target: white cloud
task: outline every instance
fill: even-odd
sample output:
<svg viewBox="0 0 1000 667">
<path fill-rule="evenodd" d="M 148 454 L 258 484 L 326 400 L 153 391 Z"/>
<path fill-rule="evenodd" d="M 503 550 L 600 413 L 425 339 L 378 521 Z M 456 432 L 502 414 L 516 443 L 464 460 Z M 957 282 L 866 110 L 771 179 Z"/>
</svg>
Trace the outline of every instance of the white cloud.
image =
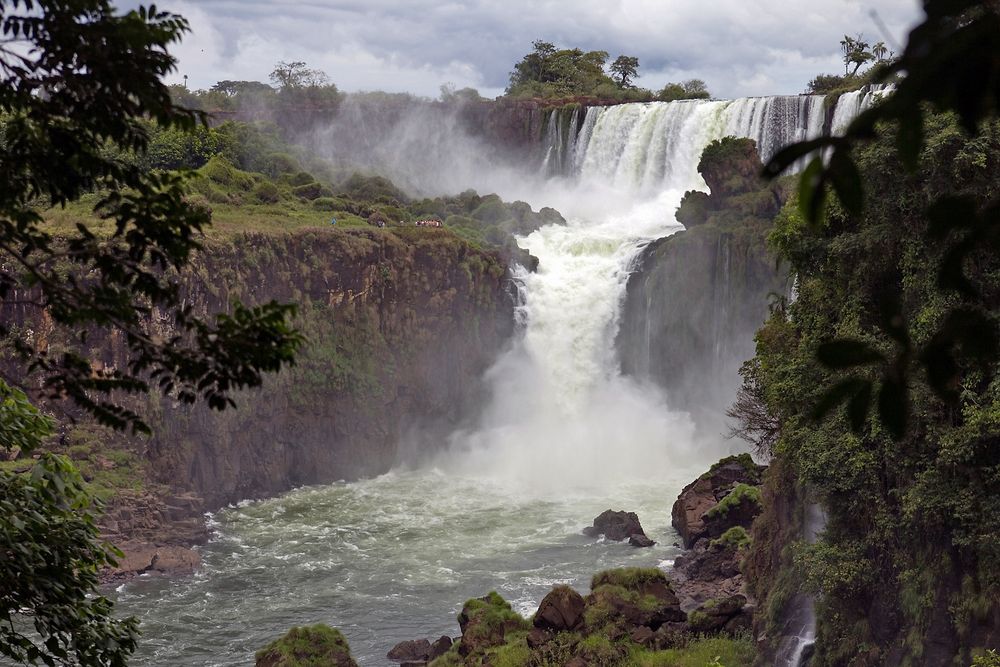
<svg viewBox="0 0 1000 667">
<path fill-rule="evenodd" d="M 191 87 L 206 87 L 221 79 L 265 80 L 278 60 L 301 60 L 326 71 L 343 90 L 385 89 L 435 96 L 441 83 L 478 87 L 483 93 L 498 94 L 505 87 L 509 71 L 538 38 L 563 45 L 639 56 L 642 85 L 657 88 L 672 79 L 703 78 L 716 95 L 724 97 L 801 92 L 813 75 L 839 71 L 839 40 L 843 34 L 864 33 L 872 42 L 884 39 L 894 48 L 905 41 L 906 30 L 922 15 L 916 0 L 871 0 L 878 7 L 855 0 L 581 0 L 574 2 L 550 0 L 477 0 L 442 2 L 419 0 L 168 0 L 159 4 L 187 16 L 194 31 L 176 51 L 181 63 L 175 81 L 187 73 Z M 870 12 L 875 9 L 891 33 L 884 37 Z"/>
</svg>

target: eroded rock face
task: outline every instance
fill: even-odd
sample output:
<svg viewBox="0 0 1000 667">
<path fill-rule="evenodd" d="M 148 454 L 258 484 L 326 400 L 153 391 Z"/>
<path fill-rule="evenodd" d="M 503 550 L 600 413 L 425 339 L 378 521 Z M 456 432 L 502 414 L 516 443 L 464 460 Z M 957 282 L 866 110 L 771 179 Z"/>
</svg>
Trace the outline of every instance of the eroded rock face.
<svg viewBox="0 0 1000 667">
<path fill-rule="evenodd" d="M 615 511 L 609 509 L 594 519 L 593 525 L 584 529 L 584 534 L 593 537 L 604 535 L 608 540 L 620 541 L 628 539 L 633 546 L 651 546 L 655 543 L 647 537 L 639 521 L 637 514 L 633 512 Z"/>
<path fill-rule="evenodd" d="M 759 511 L 759 502 L 756 507 L 738 508 L 734 511 L 710 517 L 705 516 L 739 484 L 755 486 L 760 484 L 762 474 L 766 467 L 755 464 L 748 453 L 723 459 L 703 475 L 683 489 L 672 509 L 672 524 L 681 536 L 684 548 L 691 549 L 699 539 L 718 536 L 734 525 L 748 526 Z"/>
</svg>

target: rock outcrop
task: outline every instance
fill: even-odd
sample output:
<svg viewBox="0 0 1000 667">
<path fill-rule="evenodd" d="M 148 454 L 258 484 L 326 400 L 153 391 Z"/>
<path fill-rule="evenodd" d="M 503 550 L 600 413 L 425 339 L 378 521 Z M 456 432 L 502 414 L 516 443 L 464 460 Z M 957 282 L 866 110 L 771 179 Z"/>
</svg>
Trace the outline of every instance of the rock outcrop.
<svg viewBox="0 0 1000 667">
<path fill-rule="evenodd" d="M 719 430 L 724 412 L 733 402 L 740 384 L 739 369 L 744 361 L 754 356 L 754 334 L 766 318 L 775 295 L 787 295 L 790 289 L 784 269 L 780 269 L 766 241 L 776 215 L 787 196 L 783 185 L 776 182 L 769 184 L 756 177 L 763 168 L 752 140 L 725 140 L 706 149 L 699 169 L 711 188 L 711 193 L 688 192 L 676 216 L 687 229 L 647 245 L 637 263 L 637 270 L 629 277 L 616 345 L 623 373 L 650 382 L 665 390 L 671 406 L 690 412 L 698 422 Z"/>
<path fill-rule="evenodd" d="M 594 519 L 592 526 L 584 528 L 583 533 L 592 537 L 605 536 L 608 540 L 620 541 L 628 539 L 631 545 L 639 547 L 652 547 L 655 543 L 647 537 L 635 512 L 615 511 L 609 509 Z"/>
<path fill-rule="evenodd" d="M 756 465 L 748 453 L 722 459 L 707 472 L 685 487 L 672 507 L 672 524 L 681 536 L 684 548 L 691 549 L 699 539 L 720 537 L 729 528 L 736 526 L 747 528 L 760 511 L 760 492 L 758 488 L 765 466 Z"/>
</svg>

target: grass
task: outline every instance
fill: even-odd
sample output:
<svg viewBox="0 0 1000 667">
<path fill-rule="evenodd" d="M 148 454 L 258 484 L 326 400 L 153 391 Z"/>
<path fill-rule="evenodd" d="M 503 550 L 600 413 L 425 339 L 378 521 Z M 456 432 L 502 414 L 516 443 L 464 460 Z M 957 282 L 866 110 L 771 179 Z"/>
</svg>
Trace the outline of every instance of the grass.
<svg viewBox="0 0 1000 667">
<path fill-rule="evenodd" d="M 725 638 L 721 637 L 697 639 L 684 648 L 655 651 L 636 649 L 631 653 L 627 662 L 628 667 L 748 667 L 754 663 L 756 652 L 752 640 L 747 636 L 735 638 Z"/>
<path fill-rule="evenodd" d="M 637 590 L 647 583 L 666 582 L 666 574 L 657 568 L 647 568 L 629 567 L 603 571 L 593 575 L 591 583 L 591 590 L 595 590 L 599 587 L 604 585 L 619 586 L 628 590 Z"/>
</svg>

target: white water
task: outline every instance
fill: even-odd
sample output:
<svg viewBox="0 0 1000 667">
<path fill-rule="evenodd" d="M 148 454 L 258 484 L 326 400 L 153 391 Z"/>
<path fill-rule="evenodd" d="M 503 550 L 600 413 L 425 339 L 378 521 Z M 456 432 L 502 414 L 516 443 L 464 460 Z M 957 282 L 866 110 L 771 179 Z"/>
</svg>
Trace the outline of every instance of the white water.
<svg viewBox="0 0 1000 667">
<path fill-rule="evenodd" d="M 205 569 L 193 579 L 139 580 L 119 590 L 120 611 L 141 615 L 145 634 L 135 665 L 235 665 L 248 663 L 253 652 L 293 625 L 321 622 L 343 628 L 361 664 L 384 664 L 384 652 L 399 640 L 456 633 L 454 617 L 463 600 L 495 588 L 527 614 L 551 585 L 566 582 L 584 590 L 593 571 L 627 564 L 668 566 L 677 552 L 668 511 L 681 486 L 734 445 L 714 433 L 697 433 L 686 414 L 672 412 L 657 390 L 620 375 L 612 348 L 629 271 L 644 244 L 679 230 L 673 216 L 684 190 L 706 188 L 696 169 L 702 150 L 711 141 L 731 134 L 756 138 L 765 158 L 787 142 L 816 135 L 823 129 L 822 98 L 800 97 L 708 102 L 654 103 L 588 109 L 577 133 L 565 132 L 553 120 L 550 133 L 568 140 L 549 143 L 547 170 L 558 164 L 565 176 L 546 180 L 504 178 L 496 188 L 505 199 L 524 198 L 536 206 L 554 205 L 568 217 L 568 225 L 544 227 L 519 242 L 541 260 L 537 274 L 520 273 L 523 335 L 488 373 L 494 399 L 475 428 L 452 435 L 446 453 L 414 471 L 399 471 L 371 480 L 296 491 L 279 498 L 228 509 L 216 516 L 218 537 L 203 549 Z M 583 537 L 579 532 L 599 512 L 607 508 L 636 510 L 657 547 L 640 550 Z"/>
</svg>

